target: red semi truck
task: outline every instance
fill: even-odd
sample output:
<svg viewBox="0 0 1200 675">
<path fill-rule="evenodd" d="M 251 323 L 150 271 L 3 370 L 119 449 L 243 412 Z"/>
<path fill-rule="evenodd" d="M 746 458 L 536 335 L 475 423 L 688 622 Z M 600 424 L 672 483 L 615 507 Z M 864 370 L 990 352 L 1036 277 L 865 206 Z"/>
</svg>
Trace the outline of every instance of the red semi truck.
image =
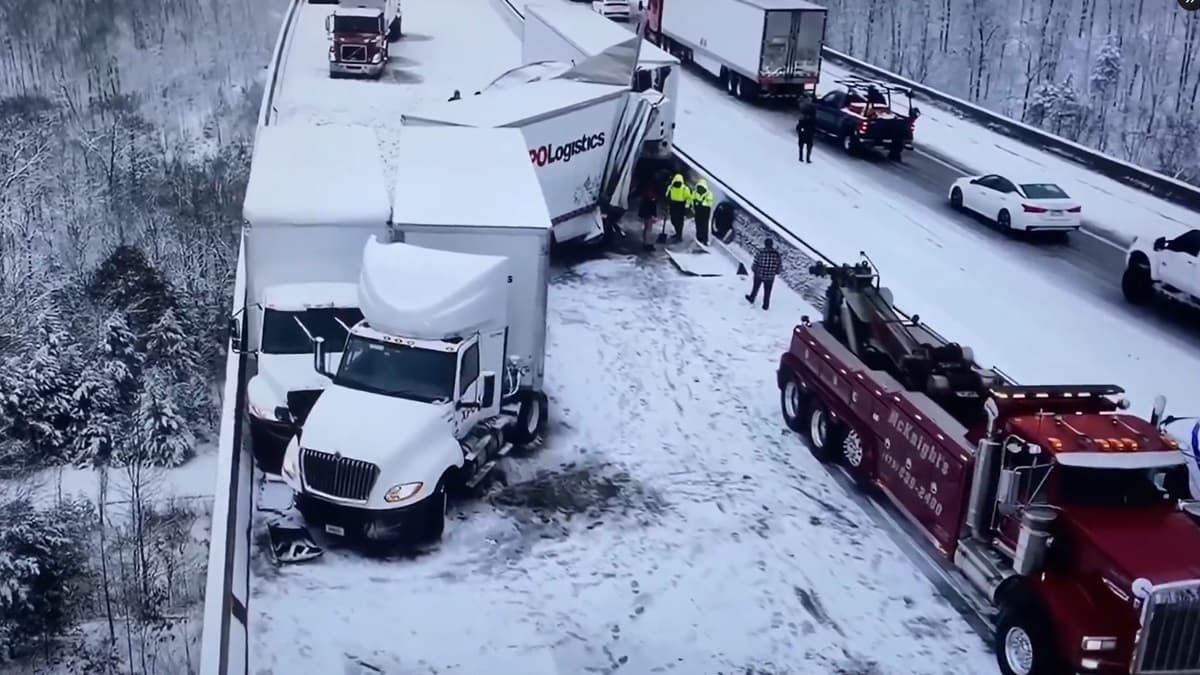
<svg viewBox="0 0 1200 675">
<path fill-rule="evenodd" d="M 839 463 L 859 486 L 882 495 L 994 606 L 996 660 L 1004 675 L 1057 675 L 1061 673 L 1130 673 L 1142 675 L 1200 674 L 1200 502 L 1190 501 L 1185 455 L 1162 429 L 1164 401 L 1160 396 L 1149 420 L 1127 413 L 1120 386 L 1017 386 L 1000 372 L 978 366 L 969 348 L 945 340 L 918 320 L 900 313 L 869 260 L 853 265 L 815 265 L 810 272 L 830 278 L 823 319 L 814 325 L 804 316 L 779 363 L 778 378 L 783 418 L 791 429 L 806 435 L 812 453 L 823 463 Z"/>
</svg>

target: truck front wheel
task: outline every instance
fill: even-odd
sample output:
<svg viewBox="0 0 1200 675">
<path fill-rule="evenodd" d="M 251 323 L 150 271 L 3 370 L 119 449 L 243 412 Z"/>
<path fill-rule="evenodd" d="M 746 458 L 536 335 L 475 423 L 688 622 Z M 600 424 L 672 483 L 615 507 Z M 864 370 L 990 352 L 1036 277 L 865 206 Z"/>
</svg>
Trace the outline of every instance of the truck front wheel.
<svg viewBox="0 0 1200 675">
<path fill-rule="evenodd" d="M 807 407 L 807 423 L 805 432 L 810 450 L 814 457 L 823 463 L 830 463 L 837 460 L 841 452 L 845 431 L 841 423 L 831 417 L 827 410 L 816 398 L 812 396 Z"/>
<path fill-rule="evenodd" d="M 1049 625 L 1041 614 L 1023 605 L 1011 605 L 1003 609 L 997 623 L 994 647 L 1000 672 L 1006 675 L 1056 675 L 1062 671 L 1062 664 Z"/>
<path fill-rule="evenodd" d="M 1135 254 L 1128 264 L 1122 278 L 1122 292 L 1127 301 L 1137 305 L 1146 305 L 1152 300 L 1153 292 L 1153 283 L 1148 260 L 1140 255 Z"/>
<path fill-rule="evenodd" d="M 547 418 L 548 401 L 545 393 L 529 391 L 523 391 L 518 396 L 518 413 L 516 423 L 510 430 L 508 434 L 508 439 L 518 446 L 525 446 L 534 444 L 540 440 L 546 426 Z"/>
</svg>

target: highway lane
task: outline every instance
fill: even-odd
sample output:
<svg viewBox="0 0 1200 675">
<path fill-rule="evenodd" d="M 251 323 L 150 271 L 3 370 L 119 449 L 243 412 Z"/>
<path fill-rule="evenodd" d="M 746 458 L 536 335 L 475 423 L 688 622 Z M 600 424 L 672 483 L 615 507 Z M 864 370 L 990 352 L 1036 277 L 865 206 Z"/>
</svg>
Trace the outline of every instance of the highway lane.
<svg viewBox="0 0 1200 675">
<path fill-rule="evenodd" d="M 992 223 L 968 213 L 952 211 L 947 198 L 950 183 L 967 173 L 949 160 L 924 152 L 919 147 L 920 125 L 919 121 L 916 132 L 918 149 L 905 154 L 902 163 L 891 162 L 879 151 L 849 157 L 833 139 L 819 139 L 814 150 L 814 171 L 820 172 L 822 163 L 832 163 L 862 179 L 857 189 L 902 195 L 906 199 L 940 211 L 944 217 L 930 220 L 931 236 L 937 236 L 936 229 L 950 225 L 969 229 L 980 244 L 977 248 L 980 255 L 1003 252 L 1019 256 L 1073 288 L 1079 289 L 1084 297 L 1116 316 L 1123 316 L 1155 328 L 1167 339 L 1200 354 L 1200 320 L 1193 313 L 1181 312 L 1172 307 L 1136 307 L 1125 301 L 1119 288 L 1124 261 L 1124 250 L 1083 230 L 1065 237 L 1032 236 L 1001 231 Z M 740 106 L 743 118 L 771 131 L 780 143 L 795 145 L 795 111 L 791 105 L 742 102 L 729 99 L 728 104 Z M 681 108 L 693 114 L 703 114 L 717 105 L 714 97 L 729 97 L 716 81 L 697 68 L 690 66 L 684 70 L 681 88 Z M 684 139 L 679 141 L 680 147 L 687 150 Z M 869 254 L 869 241 L 864 244 Z"/>
</svg>

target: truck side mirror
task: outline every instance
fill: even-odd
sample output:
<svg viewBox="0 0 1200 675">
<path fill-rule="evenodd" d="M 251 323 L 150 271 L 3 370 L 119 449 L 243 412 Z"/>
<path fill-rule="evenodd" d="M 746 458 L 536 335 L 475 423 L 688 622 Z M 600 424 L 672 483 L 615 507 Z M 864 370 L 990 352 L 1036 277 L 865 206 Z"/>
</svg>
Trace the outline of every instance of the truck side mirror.
<svg viewBox="0 0 1200 675">
<path fill-rule="evenodd" d="M 1167 245 L 1167 241 L 1166 237 L 1159 237 L 1153 241 L 1153 250 L 1158 251 L 1164 250 Z"/>
<path fill-rule="evenodd" d="M 324 337 L 318 336 L 313 339 L 314 370 L 319 374 L 328 376 L 328 370 L 326 366 L 325 351 L 324 343 L 325 341 Z"/>
<path fill-rule="evenodd" d="M 324 25 L 327 33 L 332 33 L 332 21 L 333 15 L 329 15 L 325 17 Z"/>
<path fill-rule="evenodd" d="M 489 408 L 494 404 L 496 384 L 496 374 L 493 372 L 484 372 L 482 375 L 482 389 L 481 404 L 483 408 Z"/>
<path fill-rule="evenodd" d="M 234 350 L 240 350 L 241 346 L 241 322 L 238 321 L 238 317 L 233 317 L 229 319 L 229 341 L 233 343 Z"/>
</svg>

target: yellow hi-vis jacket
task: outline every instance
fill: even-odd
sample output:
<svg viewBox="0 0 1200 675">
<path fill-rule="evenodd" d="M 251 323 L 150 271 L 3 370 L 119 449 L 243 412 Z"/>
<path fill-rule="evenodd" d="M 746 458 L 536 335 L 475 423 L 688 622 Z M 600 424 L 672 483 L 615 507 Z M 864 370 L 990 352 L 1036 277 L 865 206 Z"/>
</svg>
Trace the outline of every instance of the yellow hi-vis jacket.
<svg viewBox="0 0 1200 675">
<path fill-rule="evenodd" d="M 696 206 L 707 208 L 711 210 L 714 205 L 715 199 L 711 189 L 708 187 L 705 179 L 702 178 L 697 181 L 696 186 L 691 193 L 693 204 Z"/>
<path fill-rule="evenodd" d="M 691 205 L 692 196 L 690 188 L 686 184 L 681 174 L 676 173 L 668 187 L 667 194 L 668 200 L 673 203 L 681 203 L 687 206 Z"/>
</svg>

